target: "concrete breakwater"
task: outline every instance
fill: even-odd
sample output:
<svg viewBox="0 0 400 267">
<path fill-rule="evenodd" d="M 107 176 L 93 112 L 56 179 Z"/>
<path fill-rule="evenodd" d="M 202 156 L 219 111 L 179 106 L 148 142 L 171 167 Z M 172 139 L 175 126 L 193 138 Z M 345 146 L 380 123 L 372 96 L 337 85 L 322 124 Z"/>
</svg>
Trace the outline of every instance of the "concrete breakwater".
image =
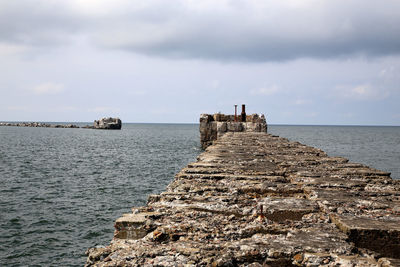
<svg viewBox="0 0 400 267">
<path fill-rule="evenodd" d="M 52 124 L 40 122 L 19 122 L 15 123 L 9 122 L 0 122 L 0 126 L 5 126 L 26 127 L 34 127 L 55 128 L 76 128 L 97 129 L 121 129 L 122 125 L 122 121 L 118 118 L 114 118 L 108 117 L 110 118 L 103 118 L 99 120 L 95 120 L 93 125 L 92 126 L 88 125 L 80 127 L 74 124 Z"/>
<path fill-rule="evenodd" d="M 197 162 L 192 163 L 178 173 L 163 193 L 149 196 L 147 206 L 132 208 L 132 212 L 116 220 L 114 237 L 109 246 L 88 249 L 86 266 L 196 266 L 200 265 L 223 266 L 400 266 L 400 181 L 391 179 L 390 174 L 356 163 L 350 163 L 347 159 L 339 157 L 328 157 L 323 151 L 262 132 L 227 132 L 216 140 L 198 158 Z"/>
<path fill-rule="evenodd" d="M 0 122 L 0 126 L 6 126 L 25 127 L 35 127 L 54 128 L 80 128 L 79 126 L 72 124 L 52 124 L 40 122 L 22 122 L 16 123 L 4 122 Z"/>
</svg>

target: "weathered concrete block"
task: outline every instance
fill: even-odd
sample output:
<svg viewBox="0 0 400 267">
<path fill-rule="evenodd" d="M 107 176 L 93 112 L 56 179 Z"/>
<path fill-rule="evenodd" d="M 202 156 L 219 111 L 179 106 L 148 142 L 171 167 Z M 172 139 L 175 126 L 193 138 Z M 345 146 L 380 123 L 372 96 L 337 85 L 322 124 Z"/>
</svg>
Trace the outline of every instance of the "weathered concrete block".
<svg viewBox="0 0 400 267">
<path fill-rule="evenodd" d="M 353 242 L 357 247 L 366 248 L 379 253 L 380 256 L 400 259 L 400 219 L 384 219 L 386 220 L 361 217 L 354 215 L 345 215 L 331 214 L 331 219 L 337 226 L 341 230 L 348 235 L 349 241 Z"/>
<path fill-rule="evenodd" d="M 217 132 L 220 133 L 225 133 L 227 130 L 227 122 L 217 122 Z"/>
<path fill-rule="evenodd" d="M 208 123 L 209 122 L 213 121 L 213 116 L 209 114 L 201 114 L 200 117 L 200 122 Z"/>
<path fill-rule="evenodd" d="M 142 212 L 144 213 L 130 214 L 125 214 L 121 217 L 117 219 L 114 226 L 115 228 L 114 238 L 121 239 L 132 239 L 134 240 L 142 238 L 148 234 L 148 233 L 154 229 L 152 225 L 152 221 L 150 217 L 158 216 L 161 214 L 154 212 Z"/>
<path fill-rule="evenodd" d="M 227 124 L 227 131 L 232 132 L 241 132 L 245 130 L 245 124 L 247 123 L 237 122 L 230 122 L 228 123 Z"/>
<path fill-rule="evenodd" d="M 144 228 L 146 223 L 146 219 L 144 215 L 140 214 L 125 214 L 125 215 L 117 219 L 114 226 L 116 230 L 114 236 L 114 238 L 125 239 L 139 239 L 145 236 L 147 233 L 146 229 Z"/>
</svg>

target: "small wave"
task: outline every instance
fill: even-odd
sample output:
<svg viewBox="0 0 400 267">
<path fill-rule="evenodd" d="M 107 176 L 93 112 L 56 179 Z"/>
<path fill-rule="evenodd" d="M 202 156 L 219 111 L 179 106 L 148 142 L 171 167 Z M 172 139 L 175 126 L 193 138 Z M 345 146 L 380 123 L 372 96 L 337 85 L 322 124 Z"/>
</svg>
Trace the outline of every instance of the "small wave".
<svg viewBox="0 0 400 267">
<path fill-rule="evenodd" d="M 39 226 L 49 225 L 51 222 L 46 219 L 41 219 L 41 220 L 34 222 L 30 224 L 30 227 L 34 227 Z"/>
<path fill-rule="evenodd" d="M 98 237 L 102 235 L 101 231 L 89 231 L 89 233 L 85 234 L 83 238 L 86 239 L 90 240 L 94 238 Z"/>
</svg>

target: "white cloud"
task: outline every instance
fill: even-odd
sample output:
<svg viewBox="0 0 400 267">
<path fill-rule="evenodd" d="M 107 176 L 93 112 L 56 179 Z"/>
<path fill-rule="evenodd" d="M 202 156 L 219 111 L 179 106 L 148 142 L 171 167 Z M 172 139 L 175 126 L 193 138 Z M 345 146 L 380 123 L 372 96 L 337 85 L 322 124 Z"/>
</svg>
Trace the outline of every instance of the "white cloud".
<svg viewBox="0 0 400 267">
<path fill-rule="evenodd" d="M 354 118 L 355 116 L 356 115 L 352 112 L 345 112 L 347 113 L 342 113 L 341 116 L 345 118 Z"/>
<path fill-rule="evenodd" d="M 78 107 L 74 106 L 66 106 L 62 105 L 64 106 L 59 106 L 51 109 L 54 110 L 58 112 L 65 112 L 80 111 L 80 109 Z"/>
<path fill-rule="evenodd" d="M 350 94 L 356 95 L 361 97 L 365 97 L 372 94 L 372 91 L 370 85 L 360 85 L 351 89 Z"/>
<path fill-rule="evenodd" d="M 297 105 L 308 105 L 312 103 L 312 101 L 308 99 L 298 99 L 294 101 L 294 104 Z"/>
<path fill-rule="evenodd" d="M 107 106 L 96 106 L 98 107 L 89 108 L 88 110 L 89 112 L 98 113 L 117 113 L 121 111 L 119 110 L 121 109 Z"/>
<path fill-rule="evenodd" d="M 6 43 L 2 42 L 0 42 L 0 56 L 2 57 L 15 55 L 20 54 L 28 50 L 28 49 L 25 45 L 13 44 Z"/>
<path fill-rule="evenodd" d="M 6 106 L 5 109 L 11 111 L 27 111 L 29 110 L 27 106 Z"/>
<path fill-rule="evenodd" d="M 34 94 L 41 95 L 53 95 L 58 94 L 64 91 L 64 85 L 62 84 L 50 82 L 46 82 L 35 86 L 30 90 L 32 90 Z"/>
<path fill-rule="evenodd" d="M 361 100 L 359 101 L 368 100 L 381 100 L 387 98 L 390 94 L 388 90 L 384 89 L 380 89 L 380 88 L 367 83 L 365 84 L 361 84 L 353 86 L 345 85 L 337 86 L 335 90 L 337 98 L 338 97 L 353 100 Z"/>
<path fill-rule="evenodd" d="M 128 91 L 128 95 L 139 97 L 140 96 L 144 96 L 148 93 L 144 90 L 136 90 L 132 91 Z"/>
<path fill-rule="evenodd" d="M 211 83 L 211 88 L 216 89 L 220 87 L 221 83 L 219 80 L 213 80 Z"/>
<path fill-rule="evenodd" d="M 314 118 L 318 116 L 318 113 L 316 112 L 309 112 L 304 114 L 306 118 L 307 117 Z"/>
<path fill-rule="evenodd" d="M 295 114 L 291 111 L 283 111 L 282 113 L 281 111 L 281 116 L 284 117 L 293 117 L 294 115 Z"/>
<path fill-rule="evenodd" d="M 255 95 L 268 96 L 276 94 L 279 90 L 278 86 L 274 85 L 267 87 L 263 87 L 256 89 L 251 90 L 250 93 L 251 95 Z"/>
</svg>

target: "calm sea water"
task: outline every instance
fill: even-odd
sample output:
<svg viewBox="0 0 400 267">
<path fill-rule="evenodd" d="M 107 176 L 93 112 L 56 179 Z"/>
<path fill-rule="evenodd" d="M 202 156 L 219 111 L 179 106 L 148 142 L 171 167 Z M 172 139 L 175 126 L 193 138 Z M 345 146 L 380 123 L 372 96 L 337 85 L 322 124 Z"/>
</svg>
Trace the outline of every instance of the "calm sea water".
<svg viewBox="0 0 400 267">
<path fill-rule="evenodd" d="M 304 144 L 320 148 L 326 152 L 330 156 L 341 156 L 347 158 L 353 162 L 358 162 L 380 170 L 391 172 L 391 177 L 395 179 L 400 179 L 400 126 L 387 126 L 383 127 L 379 126 L 296 126 L 274 125 L 267 128 L 269 132 L 289 139 L 293 141 L 298 141 Z"/>
<path fill-rule="evenodd" d="M 145 204 L 149 194 L 161 192 L 180 169 L 195 159 L 200 152 L 199 143 L 198 125 L 128 124 L 124 124 L 122 131 L 108 131 L 85 129 L 67 129 L 8 127 L 0 127 L 0 175 L 1 179 L 0 196 L 0 266 L 34 265 L 39 266 L 83 266 L 85 259 L 84 250 L 97 244 L 107 245 L 112 238 L 114 221 L 124 213 L 130 212 L 131 207 Z"/>
<path fill-rule="evenodd" d="M 67 129 L 8 127 L 0 127 L 0 266 L 82 266 L 85 261 L 84 251 L 89 247 L 108 244 L 112 238 L 114 221 L 124 213 L 130 212 L 131 207 L 145 204 L 148 195 L 161 192 L 181 168 L 193 161 L 200 152 L 198 125 L 148 124 L 124 124 L 122 131 L 107 131 L 84 129 Z M 279 126 L 271 125 L 268 132 L 310 145 L 322 148 L 330 155 L 343 156 L 376 168 L 392 172 L 392 178 L 400 178 L 400 127 Z"/>
</svg>

